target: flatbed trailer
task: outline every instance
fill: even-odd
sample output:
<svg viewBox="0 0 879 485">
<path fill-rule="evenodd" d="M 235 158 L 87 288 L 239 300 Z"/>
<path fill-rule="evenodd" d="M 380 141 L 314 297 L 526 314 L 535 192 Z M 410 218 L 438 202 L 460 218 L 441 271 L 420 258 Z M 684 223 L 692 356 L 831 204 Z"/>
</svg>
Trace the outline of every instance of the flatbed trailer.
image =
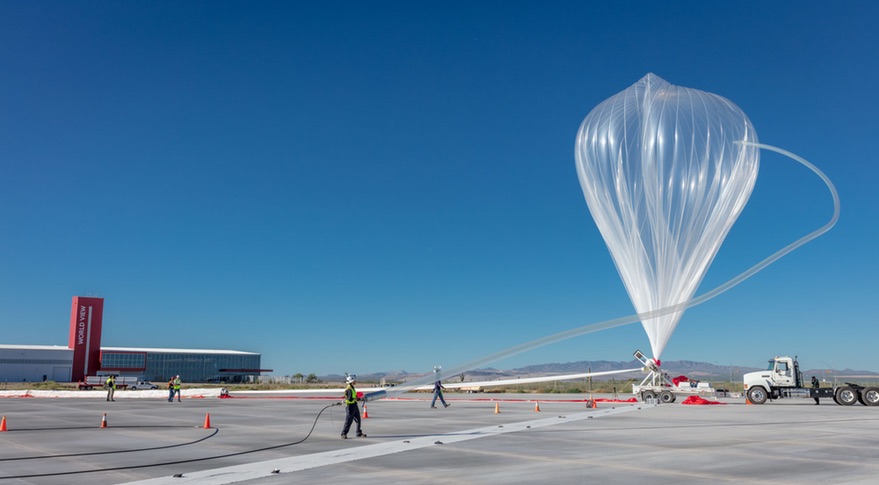
<svg viewBox="0 0 879 485">
<path fill-rule="evenodd" d="M 132 390 L 143 389 L 158 389 L 156 385 L 137 377 L 122 377 L 120 376 L 116 378 L 116 389 L 128 389 Z M 109 376 L 105 375 L 103 376 L 87 376 L 84 380 L 79 382 L 77 387 L 81 390 L 85 390 L 100 389 L 105 387 L 106 381 Z"/>
</svg>

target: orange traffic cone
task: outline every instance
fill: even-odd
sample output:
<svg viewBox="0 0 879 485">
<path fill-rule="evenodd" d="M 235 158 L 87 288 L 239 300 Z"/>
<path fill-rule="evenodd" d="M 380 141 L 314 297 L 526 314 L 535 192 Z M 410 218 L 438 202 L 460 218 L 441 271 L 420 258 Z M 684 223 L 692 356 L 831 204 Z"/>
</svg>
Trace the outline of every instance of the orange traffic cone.
<svg viewBox="0 0 879 485">
<path fill-rule="evenodd" d="M 591 408 L 597 408 L 597 402 L 593 399 L 592 398 L 591 403 L 592 403 Z"/>
<path fill-rule="evenodd" d="M 496 402 L 496 405 L 494 413 L 497 414 L 501 412 L 499 408 L 499 403 Z"/>
<path fill-rule="evenodd" d="M 540 402 L 536 402 L 535 406 L 535 410 L 533 411 L 537 412 L 540 412 L 539 403 Z"/>
<path fill-rule="evenodd" d="M 103 413 L 102 421 L 100 427 L 101 428 L 107 428 L 108 426 L 106 413 Z"/>
<path fill-rule="evenodd" d="M 746 404 L 747 405 L 751 405 L 753 404 L 747 397 L 745 398 Z"/>
<path fill-rule="evenodd" d="M 6 416 L 3 416 L 1 421 L 0 419 L 0 432 L 4 432 L 7 431 L 7 427 Z"/>
<path fill-rule="evenodd" d="M 367 406 L 368 405 L 364 404 L 364 409 L 362 417 L 364 418 L 368 418 L 369 417 L 368 415 Z"/>
<path fill-rule="evenodd" d="M 206 413 L 206 415 L 203 427 L 205 429 L 210 429 L 211 427 L 210 421 L 210 417 L 209 413 Z"/>
</svg>

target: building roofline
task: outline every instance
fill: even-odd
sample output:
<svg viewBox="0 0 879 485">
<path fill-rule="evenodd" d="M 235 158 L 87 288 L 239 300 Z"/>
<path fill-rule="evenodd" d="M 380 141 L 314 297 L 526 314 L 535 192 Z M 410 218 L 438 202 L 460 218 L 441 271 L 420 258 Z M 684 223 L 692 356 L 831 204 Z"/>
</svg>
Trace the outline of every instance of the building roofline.
<svg viewBox="0 0 879 485">
<path fill-rule="evenodd" d="M 10 344 L 0 344 L 0 349 L 13 350 L 67 350 L 74 351 L 67 346 L 53 345 L 32 345 Z"/>
<path fill-rule="evenodd" d="M 160 348 L 146 348 L 124 347 L 113 347 L 101 346 L 101 351 L 118 352 L 139 352 L 162 353 L 177 353 L 200 354 L 213 354 L 236 355 L 248 355 L 257 356 L 261 355 L 260 353 L 231 350 L 201 349 L 182 349 Z"/>
</svg>

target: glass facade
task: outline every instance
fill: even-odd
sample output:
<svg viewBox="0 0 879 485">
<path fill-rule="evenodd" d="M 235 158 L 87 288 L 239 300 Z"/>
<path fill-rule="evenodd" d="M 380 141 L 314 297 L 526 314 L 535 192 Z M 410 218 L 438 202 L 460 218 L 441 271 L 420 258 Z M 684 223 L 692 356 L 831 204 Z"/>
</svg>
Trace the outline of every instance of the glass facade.
<svg viewBox="0 0 879 485">
<path fill-rule="evenodd" d="M 103 351 L 101 354 L 101 371 L 118 371 L 122 372 L 135 371 L 143 371 L 146 367 L 146 352 L 115 352 Z"/>
<path fill-rule="evenodd" d="M 247 382 L 260 376 L 261 354 L 235 351 L 213 351 L 140 349 L 127 349 L 123 350 L 102 349 L 101 373 L 117 372 L 121 375 L 142 377 L 150 381 L 165 382 L 178 374 L 183 382 Z"/>
</svg>

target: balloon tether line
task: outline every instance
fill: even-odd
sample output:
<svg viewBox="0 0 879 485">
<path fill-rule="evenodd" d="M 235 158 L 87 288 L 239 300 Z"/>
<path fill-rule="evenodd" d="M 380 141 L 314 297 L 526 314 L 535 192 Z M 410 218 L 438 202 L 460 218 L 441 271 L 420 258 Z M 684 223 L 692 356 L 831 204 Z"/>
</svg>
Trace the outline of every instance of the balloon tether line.
<svg viewBox="0 0 879 485">
<path fill-rule="evenodd" d="M 769 145 L 746 141 L 735 141 L 736 144 L 756 147 L 776 152 L 798 162 L 811 170 L 823 180 L 830 192 L 833 200 L 834 208 L 832 217 L 825 225 L 789 244 L 723 284 L 699 296 L 678 304 L 659 309 L 600 322 L 557 333 L 515 346 L 466 363 L 444 371 L 444 375 L 453 376 L 508 357 L 566 339 L 642 321 L 685 310 L 703 303 L 721 294 L 744 281 L 787 254 L 829 231 L 837 223 L 840 212 L 840 201 L 835 186 L 823 172 L 810 162 L 788 151 Z M 436 376 L 432 374 L 421 378 L 413 380 L 402 386 L 397 386 L 385 394 L 388 396 L 405 392 L 413 388 L 436 380 Z"/>
</svg>

